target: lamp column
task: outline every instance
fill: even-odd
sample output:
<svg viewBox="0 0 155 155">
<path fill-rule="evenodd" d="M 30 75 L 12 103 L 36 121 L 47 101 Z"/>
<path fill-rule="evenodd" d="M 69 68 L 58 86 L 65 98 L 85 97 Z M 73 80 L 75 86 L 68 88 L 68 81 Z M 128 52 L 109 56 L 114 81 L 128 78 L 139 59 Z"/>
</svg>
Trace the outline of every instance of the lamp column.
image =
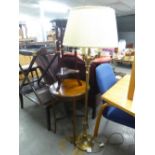
<svg viewBox="0 0 155 155">
<path fill-rule="evenodd" d="M 90 47 L 88 50 L 88 54 L 86 54 L 86 51 L 83 55 L 83 59 L 85 63 L 86 71 L 86 87 L 85 102 L 85 108 L 83 122 L 83 131 L 79 137 L 78 138 L 76 144 L 79 149 L 89 152 L 92 152 L 93 143 L 92 139 L 94 138 L 92 136 L 88 134 L 87 129 L 88 131 L 88 98 L 89 82 L 90 66 L 92 59 L 91 55 L 90 54 Z"/>
</svg>

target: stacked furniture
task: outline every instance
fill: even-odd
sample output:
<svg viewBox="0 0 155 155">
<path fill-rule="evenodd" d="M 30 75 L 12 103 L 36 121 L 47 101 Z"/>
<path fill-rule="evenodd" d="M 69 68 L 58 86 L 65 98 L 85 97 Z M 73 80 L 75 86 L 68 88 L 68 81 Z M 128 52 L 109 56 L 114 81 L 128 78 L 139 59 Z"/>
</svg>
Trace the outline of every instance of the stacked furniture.
<svg viewBox="0 0 155 155">
<path fill-rule="evenodd" d="M 24 75 L 24 79 L 20 82 L 19 91 L 20 101 L 22 110 L 24 107 L 24 103 L 23 96 L 24 96 L 33 102 L 39 105 L 45 109 L 46 111 L 46 116 L 47 126 L 48 130 L 51 130 L 50 117 L 50 108 L 54 106 L 55 101 L 53 100 L 51 95 L 49 91 L 49 87 L 43 77 L 44 73 L 39 77 L 36 79 L 30 78 L 29 75 L 30 72 L 33 71 L 33 67 L 38 56 L 43 56 L 47 54 L 49 54 L 46 49 L 20 49 L 19 52 L 19 54 L 24 56 L 27 57 L 32 57 L 32 59 L 26 69 L 23 69 L 22 65 L 20 64 L 19 63 L 20 68 L 20 72 Z M 54 121 L 55 123 L 56 121 L 55 114 L 54 110 L 53 112 Z M 56 124 L 54 123 L 54 133 L 56 130 Z M 37 66 L 37 68 L 41 69 L 41 68 Z M 54 58 L 53 59 L 54 61 Z"/>
</svg>

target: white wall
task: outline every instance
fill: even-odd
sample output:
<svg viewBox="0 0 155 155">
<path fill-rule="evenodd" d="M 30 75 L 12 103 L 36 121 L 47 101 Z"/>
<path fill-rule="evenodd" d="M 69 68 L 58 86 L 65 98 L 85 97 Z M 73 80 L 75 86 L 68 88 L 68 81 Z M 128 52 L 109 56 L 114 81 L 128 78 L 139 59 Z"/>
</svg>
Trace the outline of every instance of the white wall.
<svg viewBox="0 0 155 155">
<path fill-rule="evenodd" d="M 48 12 L 42 9 L 37 5 L 29 5 L 21 3 L 20 2 L 19 9 L 19 14 L 20 18 L 19 21 L 24 21 L 24 23 L 26 23 L 28 31 L 28 37 L 36 37 L 37 39 L 37 41 L 46 41 L 47 37 L 47 32 L 51 30 L 52 26 L 50 22 L 53 19 L 59 19 L 66 18 L 68 16 L 68 12 L 65 13 L 61 12 L 61 10 L 57 12 Z"/>
<path fill-rule="evenodd" d="M 47 31 L 49 31 L 51 27 L 50 20 L 51 19 L 46 18 L 43 20 L 40 18 L 36 16 L 31 16 L 23 14 L 20 14 L 19 24 L 20 23 L 25 23 L 27 27 L 28 38 L 29 37 L 36 37 L 37 39 L 37 41 L 42 41 L 47 37 L 43 35 L 45 35 Z"/>
</svg>

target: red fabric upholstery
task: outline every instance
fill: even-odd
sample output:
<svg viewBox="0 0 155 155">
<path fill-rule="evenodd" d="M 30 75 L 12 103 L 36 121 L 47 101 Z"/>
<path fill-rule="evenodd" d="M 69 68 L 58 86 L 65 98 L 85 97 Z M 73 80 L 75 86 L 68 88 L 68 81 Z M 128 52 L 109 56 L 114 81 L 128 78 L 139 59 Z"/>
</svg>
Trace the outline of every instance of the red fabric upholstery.
<svg viewBox="0 0 155 155">
<path fill-rule="evenodd" d="M 111 57 L 109 56 L 101 56 L 103 57 L 95 58 L 93 61 L 93 62 L 98 63 L 103 63 L 110 62 L 111 61 Z"/>
<path fill-rule="evenodd" d="M 91 62 L 100 63 L 110 62 L 111 61 L 111 57 L 109 56 L 101 56 L 103 57 L 96 58 Z M 75 54 L 71 52 L 66 52 L 65 51 L 64 56 L 75 56 Z M 82 58 L 83 57 L 79 54 L 77 54 L 77 58 L 81 59 L 83 62 Z"/>
</svg>

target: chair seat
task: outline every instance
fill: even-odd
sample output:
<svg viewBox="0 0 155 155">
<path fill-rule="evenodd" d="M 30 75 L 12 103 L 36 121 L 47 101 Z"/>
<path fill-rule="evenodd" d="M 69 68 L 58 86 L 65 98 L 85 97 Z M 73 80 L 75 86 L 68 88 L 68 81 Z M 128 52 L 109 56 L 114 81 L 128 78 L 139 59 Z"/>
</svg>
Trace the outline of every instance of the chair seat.
<svg viewBox="0 0 155 155">
<path fill-rule="evenodd" d="M 107 107 L 103 114 L 103 116 L 112 121 L 125 125 L 129 127 L 135 128 L 135 118 L 132 116 L 131 116 L 125 112 L 121 110 L 120 110 L 117 108 L 110 106 L 111 107 Z"/>
<path fill-rule="evenodd" d="M 63 78 L 64 77 L 66 77 L 71 74 L 79 74 L 79 70 L 72 69 L 64 67 L 63 67 L 59 70 L 61 71 L 57 73 L 57 77 L 58 76 Z"/>
</svg>

